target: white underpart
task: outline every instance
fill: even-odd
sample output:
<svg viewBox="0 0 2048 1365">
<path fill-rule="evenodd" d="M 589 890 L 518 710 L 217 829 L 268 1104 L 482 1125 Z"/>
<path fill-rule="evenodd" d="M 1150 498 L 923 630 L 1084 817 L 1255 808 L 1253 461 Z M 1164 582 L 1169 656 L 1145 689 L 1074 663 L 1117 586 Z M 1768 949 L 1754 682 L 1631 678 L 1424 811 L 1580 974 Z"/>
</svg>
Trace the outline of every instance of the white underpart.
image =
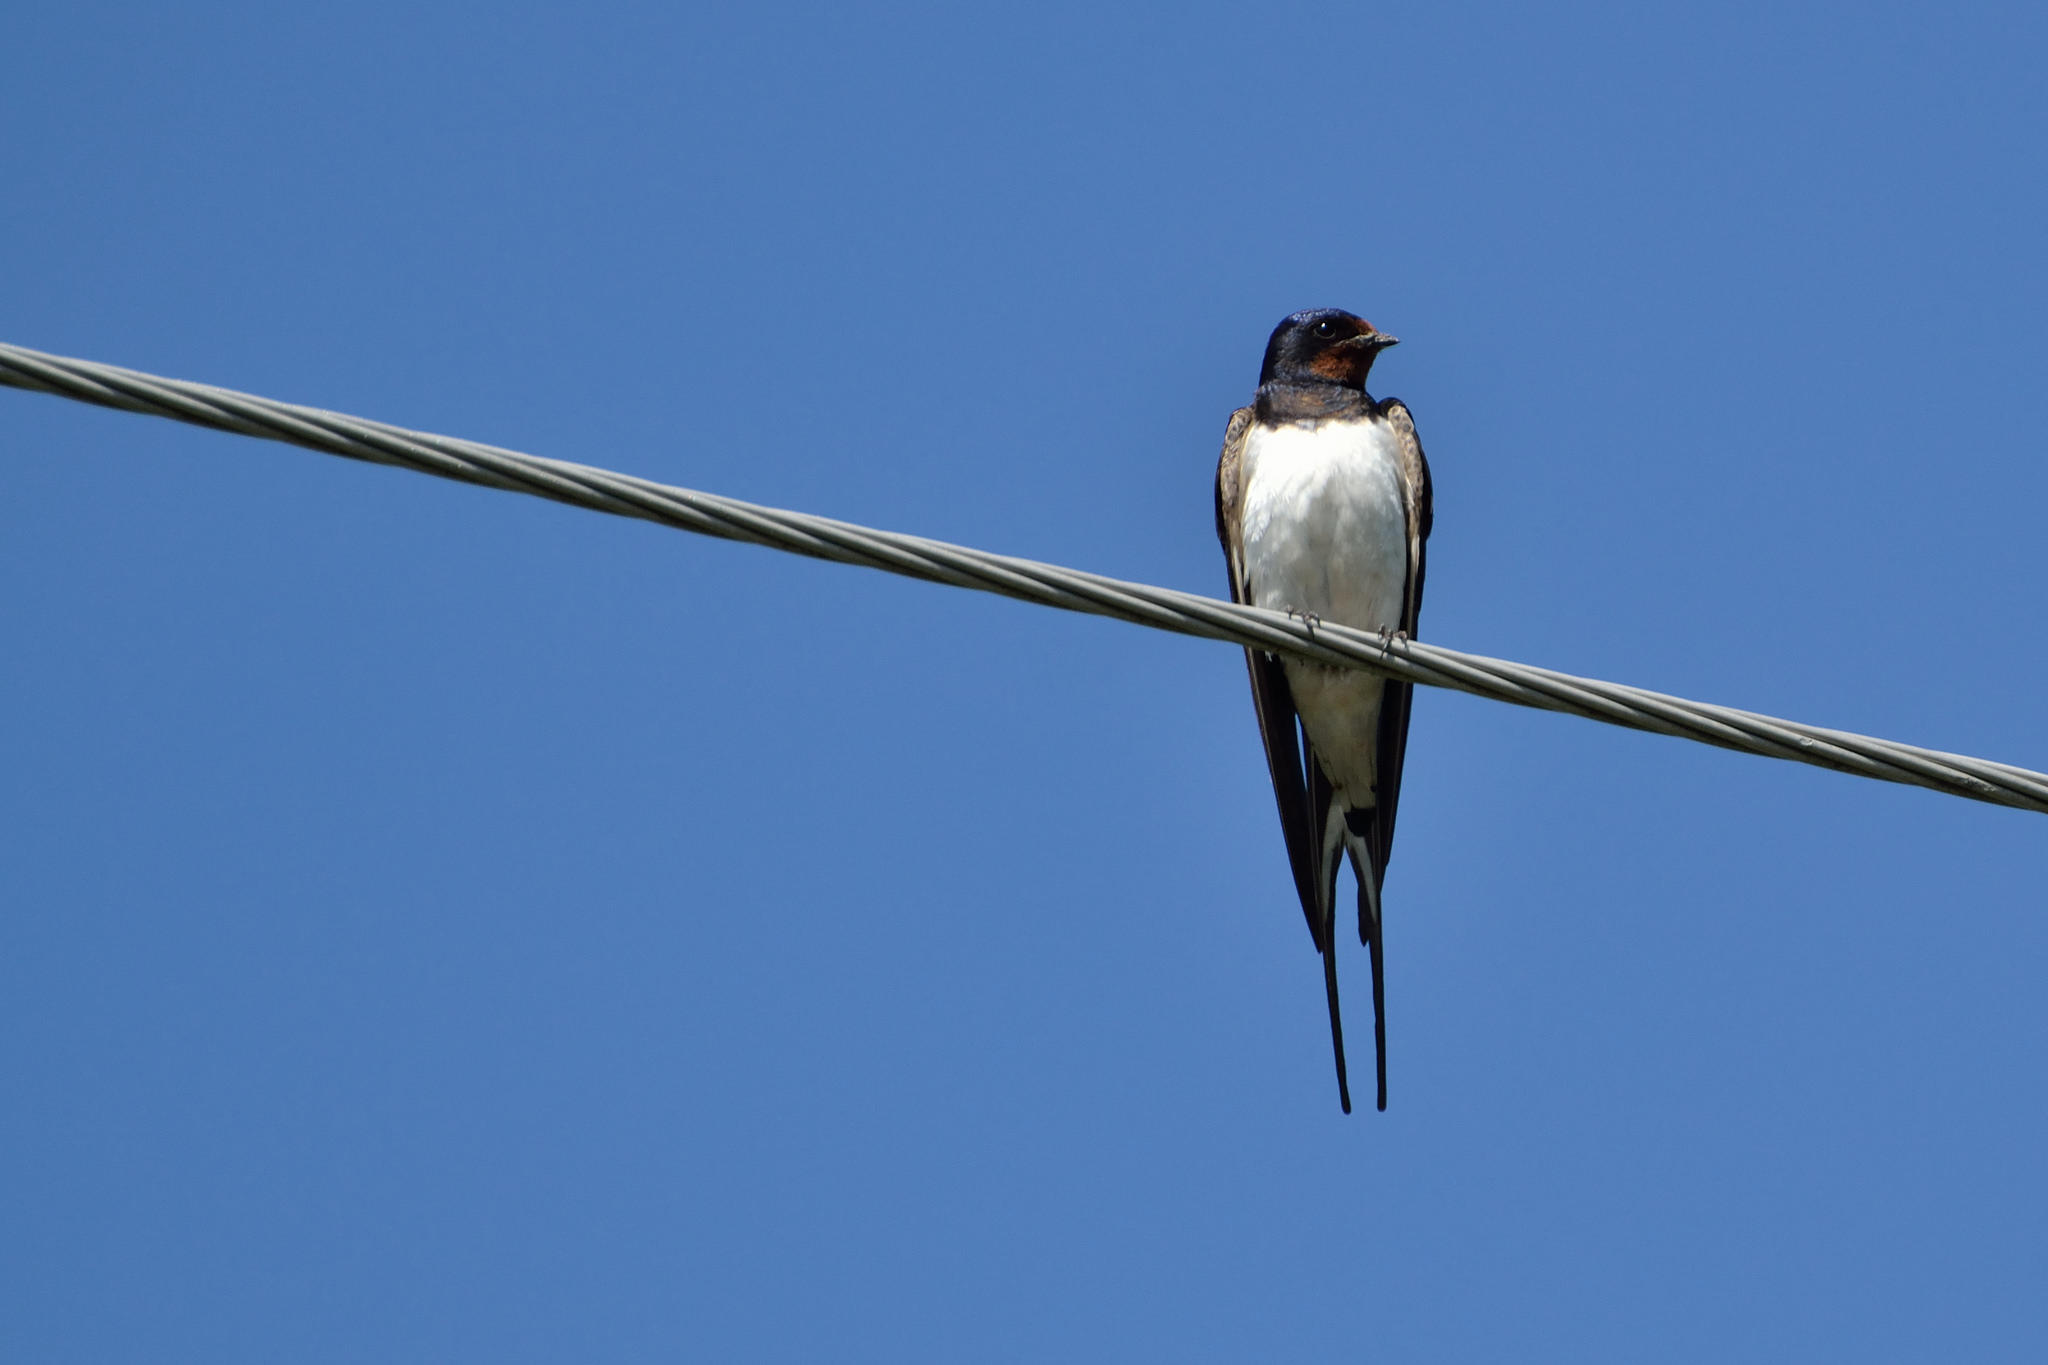
<svg viewBox="0 0 2048 1365">
<path fill-rule="evenodd" d="M 1324 620 L 1370 631 L 1400 629 L 1407 574 L 1407 535 L 1400 448 L 1385 421 L 1370 419 L 1268 427 L 1253 424 L 1242 455 L 1244 560 L 1251 598 L 1257 606 L 1312 614 Z M 1381 679 L 1370 674 L 1287 660 L 1284 667 L 1302 723 L 1342 804 L 1355 809 L 1372 806 Z"/>
</svg>

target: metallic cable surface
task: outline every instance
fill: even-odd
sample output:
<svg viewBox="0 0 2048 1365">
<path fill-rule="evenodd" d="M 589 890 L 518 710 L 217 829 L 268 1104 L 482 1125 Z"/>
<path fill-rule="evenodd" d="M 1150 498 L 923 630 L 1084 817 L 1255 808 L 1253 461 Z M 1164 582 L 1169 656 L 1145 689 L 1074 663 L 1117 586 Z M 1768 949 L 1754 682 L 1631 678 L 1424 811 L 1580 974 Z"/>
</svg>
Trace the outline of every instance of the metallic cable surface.
<svg viewBox="0 0 2048 1365">
<path fill-rule="evenodd" d="M 1284 654 L 1504 701 L 2048 814 L 2048 774 L 1694 701 L 1414 641 L 1395 639 L 1187 593 L 665 485 L 621 474 L 242 393 L 0 343 L 0 385 L 36 391 L 545 498 L 687 530 Z"/>
</svg>

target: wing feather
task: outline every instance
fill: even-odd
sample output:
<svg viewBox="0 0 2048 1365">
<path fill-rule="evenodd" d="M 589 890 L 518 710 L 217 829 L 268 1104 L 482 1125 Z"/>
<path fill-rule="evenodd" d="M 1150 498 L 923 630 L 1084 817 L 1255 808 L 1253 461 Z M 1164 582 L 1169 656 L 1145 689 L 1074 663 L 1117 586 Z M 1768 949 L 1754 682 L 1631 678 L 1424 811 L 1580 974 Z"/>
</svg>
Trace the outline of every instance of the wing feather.
<svg viewBox="0 0 2048 1365">
<path fill-rule="evenodd" d="M 1429 469 L 1410 412 L 1398 399 L 1387 399 L 1378 405 L 1379 414 L 1389 422 L 1401 445 L 1408 547 L 1408 569 L 1400 628 L 1410 639 L 1417 636 L 1426 569 L 1426 542 L 1433 524 L 1433 500 Z M 1413 698 L 1413 684 L 1390 681 L 1383 696 L 1378 733 L 1374 828 L 1370 845 L 1374 858 L 1374 876 L 1382 884 L 1393 841 Z"/>
<path fill-rule="evenodd" d="M 1245 650 L 1250 685 L 1292 872 L 1312 937 L 1321 952 L 1328 941 L 1326 916 L 1318 915 L 1318 859 L 1321 825 L 1311 814 L 1296 710 L 1281 660 L 1270 652 Z M 1228 564 L 1232 600 L 1243 604 L 1251 601 L 1239 531 L 1243 497 L 1241 457 L 1254 412 L 1248 406 L 1231 413 L 1219 461 L 1216 491 L 1217 534 Z"/>
</svg>

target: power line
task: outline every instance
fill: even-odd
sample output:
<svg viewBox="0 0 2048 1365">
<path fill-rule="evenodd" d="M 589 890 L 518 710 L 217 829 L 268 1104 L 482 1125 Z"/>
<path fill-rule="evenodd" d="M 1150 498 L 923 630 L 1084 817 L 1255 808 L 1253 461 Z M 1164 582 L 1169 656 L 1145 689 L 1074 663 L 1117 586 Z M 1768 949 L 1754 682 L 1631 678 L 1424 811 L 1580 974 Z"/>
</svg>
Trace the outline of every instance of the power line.
<svg viewBox="0 0 2048 1365">
<path fill-rule="evenodd" d="M 2048 813 L 2048 773 L 1688 700 L 1638 688 L 1374 634 L 1202 596 L 747 502 L 375 421 L 0 343 L 0 384 L 517 492 L 710 535 L 1279 653 L 1300 659 L 1363 668 L 1394 678 L 1877 779 L 1920 786 L 1980 801 Z"/>
</svg>

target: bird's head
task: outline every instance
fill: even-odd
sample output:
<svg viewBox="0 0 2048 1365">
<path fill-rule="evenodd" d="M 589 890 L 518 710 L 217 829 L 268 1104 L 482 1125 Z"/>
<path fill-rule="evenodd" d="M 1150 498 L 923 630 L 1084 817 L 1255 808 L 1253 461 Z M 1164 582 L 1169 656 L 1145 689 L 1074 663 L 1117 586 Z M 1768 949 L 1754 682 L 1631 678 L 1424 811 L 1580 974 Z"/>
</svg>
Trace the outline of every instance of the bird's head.
<svg viewBox="0 0 2048 1365">
<path fill-rule="evenodd" d="M 1282 321 L 1270 336 L 1259 383 L 1330 384 L 1363 390 L 1373 362 L 1379 352 L 1398 343 L 1396 338 L 1382 332 L 1360 317 L 1340 309 L 1328 308 L 1295 313 Z"/>
</svg>

